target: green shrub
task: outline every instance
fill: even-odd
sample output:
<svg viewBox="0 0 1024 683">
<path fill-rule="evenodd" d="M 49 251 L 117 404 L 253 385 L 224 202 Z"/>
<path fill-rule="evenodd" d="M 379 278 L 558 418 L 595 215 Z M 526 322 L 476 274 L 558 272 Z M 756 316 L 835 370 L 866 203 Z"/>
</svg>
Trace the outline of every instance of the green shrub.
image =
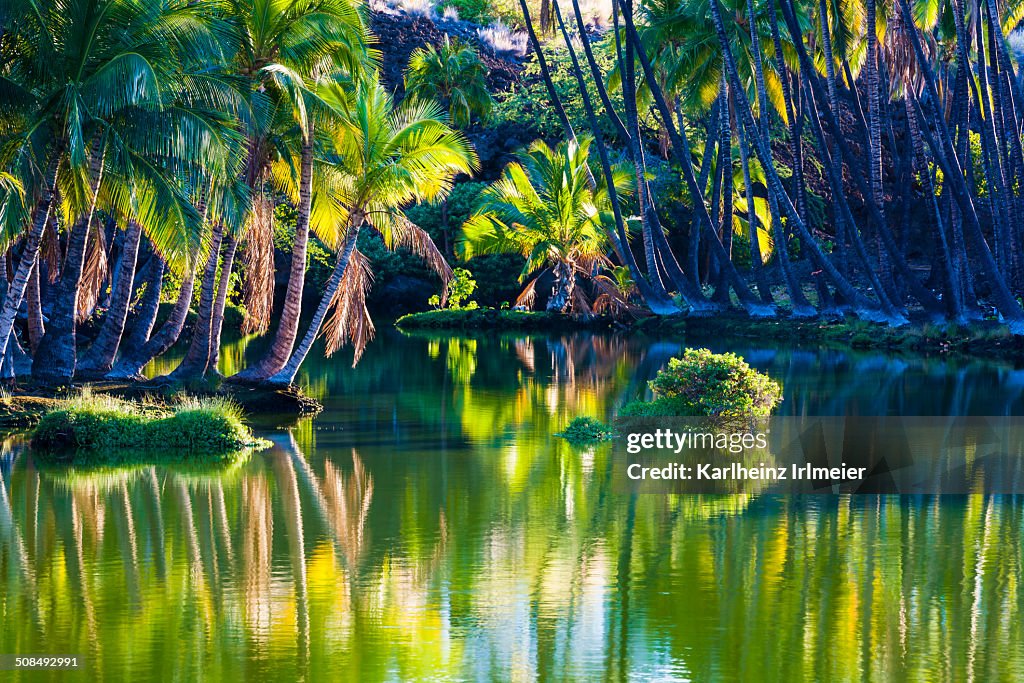
<svg viewBox="0 0 1024 683">
<path fill-rule="evenodd" d="M 750 415 L 760 417 L 769 415 L 781 400 L 781 386 L 767 376 L 753 369 L 740 357 L 732 353 L 715 354 L 706 349 L 687 349 L 682 358 L 673 358 L 649 385 L 658 399 L 670 399 L 683 415 L 718 416 Z"/>
<path fill-rule="evenodd" d="M 443 308 L 454 310 L 472 310 L 478 308 L 478 304 L 474 301 L 467 301 L 476 289 L 477 283 L 468 270 L 461 268 L 455 268 L 447 287 L 447 296 Z M 440 296 L 436 294 L 430 297 L 428 303 L 436 308 L 442 308 Z"/>
<path fill-rule="evenodd" d="M 81 460 L 74 450 L 90 451 L 84 459 L 96 462 L 116 462 L 124 460 L 140 451 L 165 452 L 176 451 L 180 454 L 201 454 L 205 460 L 220 461 L 233 460 L 241 450 L 266 444 L 255 437 L 243 422 L 240 408 L 229 399 L 181 397 L 169 408 L 144 401 L 129 401 L 106 395 L 97 395 L 86 390 L 44 415 L 32 434 L 32 445 L 53 460 Z"/>
<path fill-rule="evenodd" d="M 614 433 L 610 426 L 597 419 L 590 417 L 576 417 L 560 432 L 554 435 L 576 445 L 587 445 L 613 439 Z"/>
</svg>

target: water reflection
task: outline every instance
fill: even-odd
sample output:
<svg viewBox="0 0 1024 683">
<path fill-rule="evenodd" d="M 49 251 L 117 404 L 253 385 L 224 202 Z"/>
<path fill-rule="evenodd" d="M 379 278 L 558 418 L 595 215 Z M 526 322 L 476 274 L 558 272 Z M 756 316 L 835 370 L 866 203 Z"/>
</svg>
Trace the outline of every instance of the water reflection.
<svg viewBox="0 0 1024 683">
<path fill-rule="evenodd" d="M 79 653 L 89 662 L 80 678 L 156 679 L 463 680 L 607 679 L 716 680 L 991 680 L 1024 676 L 1021 575 L 1024 505 L 1010 497 L 887 497 L 619 496 L 612 491 L 613 460 L 608 446 L 578 451 L 550 435 L 581 411 L 604 416 L 637 395 L 679 344 L 610 337 L 444 340 L 391 338 L 373 345 L 355 372 L 344 359 L 311 367 L 309 378 L 330 398 L 323 416 L 268 435 L 274 447 L 219 475 L 152 467 L 99 471 L 41 469 L 21 443 L 7 443 L 0 463 L 0 652 Z M 744 355 L 783 382 L 790 411 L 909 409 L 924 414 L 951 406 L 978 414 L 1019 410 L 1019 389 L 1002 385 L 1012 367 L 764 349 Z"/>
</svg>

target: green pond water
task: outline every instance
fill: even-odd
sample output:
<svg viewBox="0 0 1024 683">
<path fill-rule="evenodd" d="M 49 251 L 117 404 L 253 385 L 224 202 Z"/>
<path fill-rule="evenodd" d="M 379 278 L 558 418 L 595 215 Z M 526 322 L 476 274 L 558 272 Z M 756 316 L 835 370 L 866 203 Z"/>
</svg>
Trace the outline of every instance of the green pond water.
<svg viewBox="0 0 1024 683">
<path fill-rule="evenodd" d="M 0 654 L 78 656 L 85 664 L 78 672 L 0 672 L 0 680 L 270 680 L 351 681 L 466 680 L 1012 681 L 1024 679 L 1024 499 L 1015 496 L 628 496 L 615 493 L 612 448 L 576 449 L 550 436 L 575 415 L 613 416 L 681 346 L 680 342 L 588 335 L 462 339 L 408 337 L 384 329 L 354 370 L 350 354 L 311 362 L 302 379 L 327 408 L 321 415 L 288 428 L 260 430 L 275 446 L 224 472 L 148 467 L 101 472 L 44 468 L 16 438 L 6 441 L 0 465 Z M 767 348 L 751 341 L 700 340 L 700 345 L 737 352 L 784 384 L 783 414 L 1024 415 L 1024 371 L 1005 363 L 911 358 L 811 349 Z M 225 351 L 221 367 L 231 371 L 246 351 L 242 342 Z"/>
</svg>

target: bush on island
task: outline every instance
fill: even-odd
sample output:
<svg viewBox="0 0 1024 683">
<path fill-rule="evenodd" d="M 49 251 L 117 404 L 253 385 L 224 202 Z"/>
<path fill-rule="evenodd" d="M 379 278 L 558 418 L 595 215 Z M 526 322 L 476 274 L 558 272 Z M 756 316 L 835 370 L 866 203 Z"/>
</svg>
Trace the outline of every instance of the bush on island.
<svg viewBox="0 0 1024 683">
<path fill-rule="evenodd" d="M 656 398 L 653 402 L 635 401 L 628 404 L 621 411 L 622 416 L 688 416 L 729 417 L 742 416 L 765 417 L 781 402 L 781 387 L 776 381 L 752 368 L 739 356 L 733 353 L 715 354 L 707 349 L 687 349 L 682 358 L 672 358 L 665 369 L 661 370 L 649 384 Z"/>
<path fill-rule="evenodd" d="M 588 445 L 608 440 L 615 436 L 612 428 L 599 420 L 591 417 L 576 417 L 560 432 L 554 435 L 576 445 Z"/>
</svg>

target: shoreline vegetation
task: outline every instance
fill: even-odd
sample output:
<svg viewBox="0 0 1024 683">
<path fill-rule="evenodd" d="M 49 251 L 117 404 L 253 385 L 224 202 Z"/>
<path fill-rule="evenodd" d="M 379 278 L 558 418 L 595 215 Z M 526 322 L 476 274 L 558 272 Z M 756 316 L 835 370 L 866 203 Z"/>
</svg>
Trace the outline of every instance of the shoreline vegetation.
<svg viewBox="0 0 1024 683">
<path fill-rule="evenodd" d="M 653 316 L 627 321 L 602 316 L 580 319 L 540 312 L 473 309 L 469 310 L 439 310 L 405 315 L 396 321 L 396 327 L 407 332 L 441 332 L 472 333 L 476 331 L 519 332 L 549 332 L 614 330 L 629 334 L 639 333 L 676 338 L 692 337 L 697 340 L 713 337 L 778 341 L 862 350 L 877 350 L 897 352 L 951 354 L 1013 357 L 1024 356 L 1024 338 L 1012 333 L 1007 325 L 992 320 L 962 325 L 915 321 L 898 328 L 856 319 L 753 319 L 738 313 L 714 316 Z"/>
<path fill-rule="evenodd" d="M 130 400 L 85 389 L 73 397 L 60 400 L 44 414 L 31 432 L 31 446 L 43 460 L 50 463 L 105 465 L 154 461 L 205 464 L 234 462 L 251 452 L 269 447 L 269 442 L 255 436 L 244 422 L 242 409 L 230 399 L 177 395 L 169 402 L 151 399 Z"/>
</svg>

